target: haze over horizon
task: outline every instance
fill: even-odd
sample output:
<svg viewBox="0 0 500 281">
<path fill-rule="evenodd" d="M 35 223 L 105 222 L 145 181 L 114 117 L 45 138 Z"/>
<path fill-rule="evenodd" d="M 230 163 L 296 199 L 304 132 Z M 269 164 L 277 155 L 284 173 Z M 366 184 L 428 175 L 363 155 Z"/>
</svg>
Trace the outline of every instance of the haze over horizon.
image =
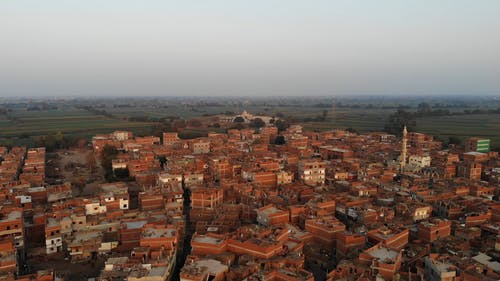
<svg viewBox="0 0 500 281">
<path fill-rule="evenodd" d="M 304 96 L 357 95 L 500 95 L 500 16 L 500 2 L 491 0 L 403 1 L 331 1 L 261 0 L 203 1 L 63 0 L 4 0 L 0 4 L 0 96 L 162 96 Z"/>
</svg>

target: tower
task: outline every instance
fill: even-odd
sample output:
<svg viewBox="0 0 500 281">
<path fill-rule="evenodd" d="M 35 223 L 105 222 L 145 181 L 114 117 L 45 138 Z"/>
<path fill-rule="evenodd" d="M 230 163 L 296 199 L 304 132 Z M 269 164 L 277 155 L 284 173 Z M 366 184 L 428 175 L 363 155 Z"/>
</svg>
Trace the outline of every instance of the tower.
<svg viewBox="0 0 500 281">
<path fill-rule="evenodd" d="M 407 130 L 406 126 L 404 126 L 403 133 L 402 145 L 401 160 L 400 164 L 401 170 L 402 174 L 403 173 L 405 168 L 406 162 L 407 144 Z"/>
</svg>

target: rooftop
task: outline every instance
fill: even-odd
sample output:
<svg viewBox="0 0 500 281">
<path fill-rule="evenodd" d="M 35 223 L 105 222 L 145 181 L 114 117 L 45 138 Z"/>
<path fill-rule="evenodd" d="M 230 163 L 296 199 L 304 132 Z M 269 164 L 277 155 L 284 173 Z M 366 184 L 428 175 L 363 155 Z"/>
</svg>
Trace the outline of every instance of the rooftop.
<svg viewBox="0 0 500 281">
<path fill-rule="evenodd" d="M 391 264 L 394 263 L 399 253 L 396 251 L 383 246 L 381 246 L 369 251 L 368 254 L 379 260 L 379 262 Z"/>
<path fill-rule="evenodd" d="M 174 228 L 145 228 L 142 232 L 141 237 L 146 238 L 171 238 L 175 237 L 177 230 Z"/>
<path fill-rule="evenodd" d="M 213 244 L 220 244 L 225 240 L 218 238 L 214 237 L 205 235 L 194 235 L 193 237 L 193 241 L 196 242 L 200 243 Z"/>
</svg>

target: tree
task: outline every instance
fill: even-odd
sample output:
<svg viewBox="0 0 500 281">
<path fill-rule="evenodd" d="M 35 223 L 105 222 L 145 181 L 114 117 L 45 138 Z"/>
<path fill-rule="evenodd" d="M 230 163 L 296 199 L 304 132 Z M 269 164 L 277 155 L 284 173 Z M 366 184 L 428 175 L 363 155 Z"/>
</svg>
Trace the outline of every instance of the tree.
<svg viewBox="0 0 500 281">
<path fill-rule="evenodd" d="M 63 148 L 68 149 L 68 148 L 76 146 L 78 141 L 78 138 L 70 136 L 63 136 L 61 140 L 62 141 L 57 141 L 58 146 L 59 148 Z"/>
<path fill-rule="evenodd" d="M 233 121 L 235 123 L 244 123 L 245 120 L 244 119 L 242 116 L 240 116 L 236 117 Z"/>
<path fill-rule="evenodd" d="M 277 127 L 279 132 L 285 131 L 286 129 L 290 127 L 290 123 L 288 121 L 279 119 L 280 120 L 276 120 L 274 125 Z"/>
<path fill-rule="evenodd" d="M 418 112 L 422 113 L 426 114 L 424 113 L 429 113 L 432 109 L 431 105 L 425 102 L 421 102 L 423 103 L 418 104 L 417 108 L 418 110 Z"/>
<path fill-rule="evenodd" d="M 359 132 L 355 129 L 351 127 L 350 127 L 346 129 L 346 131 L 352 133 L 359 134 Z"/>
<path fill-rule="evenodd" d="M 93 152 L 91 152 L 86 155 L 86 159 L 87 165 L 89 169 L 91 174 L 93 174 L 95 171 L 97 163 L 95 156 Z"/>
<path fill-rule="evenodd" d="M 278 135 L 275 140 L 274 143 L 276 145 L 284 145 L 286 142 L 285 137 L 282 135 Z"/>
<path fill-rule="evenodd" d="M 184 130 L 180 132 L 179 133 L 178 135 L 180 139 L 193 139 L 203 137 L 207 137 L 207 132 L 203 131 L 196 131 L 188 130 Z"/>
<path fill-rule="evenodd" d="M 113 181 L 114 177 L 113 175 L 112 164 L 112 160 L 116 158 L 118 154 L 118 150 L 114 146 L 106 145 L 103 148 L 101 156 L 101 165 L 105 172 L 105 178 L 109 181 Z"/>
<path fill-rule="evenodd" d="M 122 180 L 130 178 L 129 177 L 129 170 L 125 168 L 119 168 L 114 170 L 114 176 L 118 179 Z"/>
<path fill-rule="evenodd" d="M 234 125 L 229 128 L 230 129 L 237 129 L 239 130 L 244 129 L 246 128 L 245 124 L 241 123 L 235 123 Z"/>
<path fill-rule="evenodd" d="M 151 134 L 158 137 L 161 137 L 164 132 L 172 132 L 172 126 L 171 122 L 165 119 L 162 119 L 152 127 Z"/>
<path fill-rule="evenodd" d="M 462 143 L 462 140 L 459 138 L 455 136 L 450 136 L 448 139 L 448 144 L 459 145 Z"/>
<path fill-rule="evenodd" d="M 328 110 L 323 110 L 322 113 L 322 121 L 325 121 L 328 114 Z"/>
<path fill-rule="evenodd" d="M 267 124 L 260 118 L 256 118 L 252 120 L 250 124 L 250 127 L 257 128 L 261 128 L 265 126 Z"/>
<path fill-rule="evenodd" d="M 160 165 L 163 169 L 164 167 L 167 162 L 167 158 L 164 156 L 160 156 L 159 159 Z"/>
<path fill-rule="evenodd" d="M 389 133 L 394 135 L 401 136 L 404 127 L 406 126 L 408 131 L 414 131 L 416 127 L 416 120 L 414 114 L 413 114 L 402 109 L 399 109 L 398 111 L 390 115 L 384 127 L 384 130 Z"/>
<path fill-rule="evenodd" d="M 43 136 L 40 137 L 37 142 L 37 146 L 41 147 L 45 147 L 47 151 L 53 151 L 56 147 L 56 141 L 54 137 L 50 133 L 49 135 Z"/>
</svg>

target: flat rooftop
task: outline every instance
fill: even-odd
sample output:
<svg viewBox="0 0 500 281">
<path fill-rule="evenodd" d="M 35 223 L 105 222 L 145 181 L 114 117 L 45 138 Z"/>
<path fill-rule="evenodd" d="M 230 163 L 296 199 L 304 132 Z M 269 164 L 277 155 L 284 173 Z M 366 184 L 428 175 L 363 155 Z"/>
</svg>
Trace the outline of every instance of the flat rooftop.
<svg viewBox="0 0 500 281">
<path fill-rule="evenodd" d="M 197 235 L 193 237 L 193 241 L 196 242 L 200 243 L 213 244 L 221 244 L 224 240 L 219 238 L 203 235 Z"/>
<path fill-rule="evenodd" d="M 124 222 L 125 226 L 126 224 L 127 229 L 136 229 L 141 228 L 148 222 L 145 220 L 143 221 L 138 221 Z"/>
<path fill-rule="evenodd" d="M 145 228 L 141 235 L 144 238 L 171 238 L 175 237 L 177 230 L 174 228 L 159 229 L 157 228 Z"/>
<path fill-rule="evenodd" d="M 479 253 L 478 255 L 473 257 L 473 261 L 474 260 L 479 263 L 484 265 L 491 269 L 497 273 L 500 273 L 500 262 L 493 260 L 495 259 L 483 253 Z"/>
<path fill-rule="evenodd" d="M 385 247 L 381 247 L 379 248 L 378 248 L 369 252 L 369 256 L 370 255 L 376 258 L 381 262 L 388 263 L 394 263 L 394 262 L 398 255 L 398 252 Z M 393 262 L 388 262 L 390 260 Z"/>
<path fill-rule="evenodd" d="M 8 221 L 21 219 L 22 215 L 22 212 L 20 211 L 11 211 L 11 212 L 6 215 L 8 216 L 3 216 L 5 217 L 1 220 L 0 221 L 4 222 Z"/>
<path fill-rule="evenodd" d="M 262 209 L 263 214 L 267 215 L 268 216 L 272 214 L 274 214 L 278 213 L 283 212 L 283 211 L 273 206 L 271 207 L 269 207 L 263 210 Z"/>
</svg>

